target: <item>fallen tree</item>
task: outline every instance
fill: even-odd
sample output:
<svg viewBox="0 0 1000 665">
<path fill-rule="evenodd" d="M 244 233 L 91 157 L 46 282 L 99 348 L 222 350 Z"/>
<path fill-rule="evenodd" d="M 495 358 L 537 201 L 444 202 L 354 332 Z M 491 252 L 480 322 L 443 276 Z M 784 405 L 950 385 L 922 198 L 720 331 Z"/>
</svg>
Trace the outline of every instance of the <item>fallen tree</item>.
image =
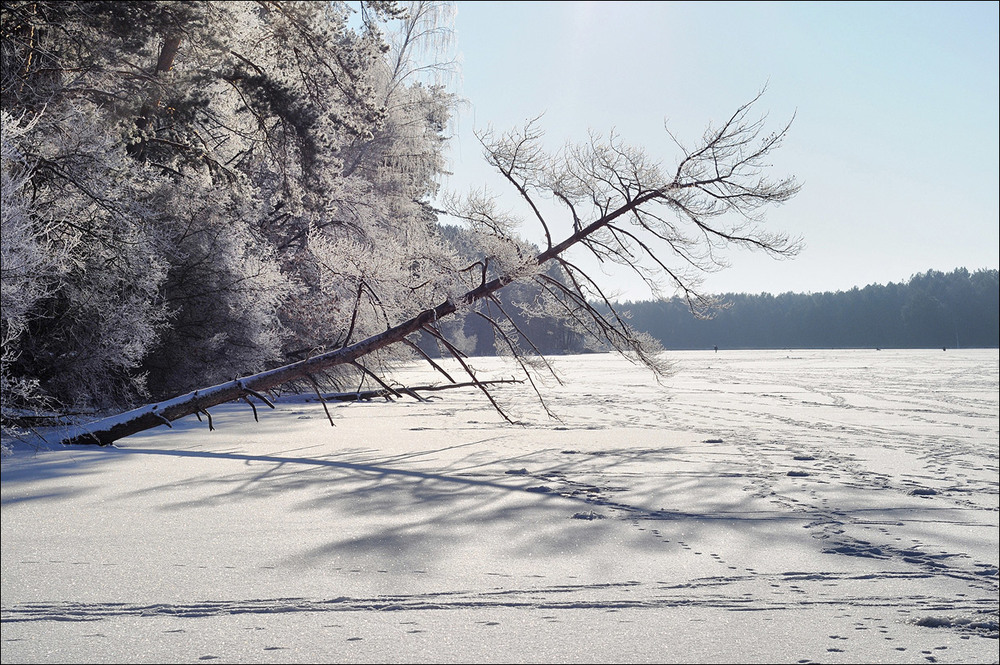
<svg viewBox="0 0 1000 665">
<path fill-rule="evenodd" d="M 68 432 L 62 443 L 108 445 L 124 437 L 194 414 L 208 414 L 208 408 L 235 400 L 258 401 L 274 409 L 267 392 L 285 384 L 301 381 L 318 389 L 315 377 L 333 368 L 348 366 L 388 388 L 380 375 L 360 362 L 387 347 L 403 344 L 432 365 L 452 384 L 459 383 L 415 344 L 412 337 L 421 331 L 435 338 L 502 415 L 511 421 L 455 345 L 442 333 L 439 322 L 459 311 L 470 311 L 479 302 L 488 306 L 474 313 L 488 320 L 498 339 L 515 357 L 534 389 L 528 358 L 538 356 L 530 339 L 515 326 L 494 294 L 515 281 L 533 279 L 547 297 L 546 306 L 556 309 L 579 329 L 605 346 L 662 373 L 666 370 L 651 339 L 630 329 L 626 319 L 596 281 L 571 258 L 571 250 L 585 248 L 601 261 L 618 264 L 637 273 L 656 294 L 669 287 L 683 294 L 692 309 L 703 311 L 716 303 L 699 291 L 701 273 L 725 267 L 718 250 L 733 244 L 760 250 L 777 257 L 795 255 L 800 244 L 784 234 L 763 231 L 763 210 L 789 200 L 800 189 L 792 177 L 771 181 L 762 175 L 766 158 L 785 138 L 790 122 L 775 133 L 764 133 L 764 120 L 749 117 L 758 95 L 717 128 L 709 127 L 695 148 L 687 149 L 671 134 L 683 155 L 672 173 L 666 174 L 639 149 L 624 145 L 615 134 L 606 141 L 593 134 L 587 144 L 568 147 L 554 156 L 541 149 L 542 134 L 531 121 L 523 129 L 497 137 L 490 133 L 480 134 L 486 158 L 518 193 L 545 235 L 545 248 L 534 254 L 517 236 L 512 218 L 498 209 L 495 199 L 478 194 L 451 203 L 446 211 L 478 232 L 487 255 L 455 275 L 456 283 L 466 285 L 443 302 L 377 334 L 303 360 L 105 418 Z M 569 213 L 566 236 L 559 242 L 553 240 L 554 225 L 542 209 L 541 196 L 558 203 Z"/>
</svg>

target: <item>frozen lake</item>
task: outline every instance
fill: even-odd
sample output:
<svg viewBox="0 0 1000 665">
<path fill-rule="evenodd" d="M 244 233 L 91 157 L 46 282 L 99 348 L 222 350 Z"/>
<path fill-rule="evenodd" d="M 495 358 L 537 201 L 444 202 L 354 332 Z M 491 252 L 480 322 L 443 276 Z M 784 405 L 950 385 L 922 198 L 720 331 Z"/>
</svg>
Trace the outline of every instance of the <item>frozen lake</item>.
<svg viewBox="0 0 1000 665">
<path fill-rule="evenodd" d="M 608 355 L 551 358 L 563 384 L 547 380 L 541 390 L 557 420 L 549 419 L 523 385 L 495 387 L 502 405 L 525 425 L 507 425 L 476 390 L 445 390 L 429 400 L 329 405 L 337 427 L 330 428 L 320 404 L 289 399 L 255 424 L 245 404 L 217 409 L 215 433 L 195 419 L 120 441 L 117 448 L 44 451 L 21 446 L 2 465 L 3 662 L 900 662 L 997 662 L 1000 393 L 1000 359 L 995 350 L 671 352 L 676 372 L 659 385 L 648 371 Z M 473 359 L 483 379 L 513 375 L 498 358 Z M 411 385 L 439 380 L 433 369 L 413 368 L 397 375 Z"/>
</svg>

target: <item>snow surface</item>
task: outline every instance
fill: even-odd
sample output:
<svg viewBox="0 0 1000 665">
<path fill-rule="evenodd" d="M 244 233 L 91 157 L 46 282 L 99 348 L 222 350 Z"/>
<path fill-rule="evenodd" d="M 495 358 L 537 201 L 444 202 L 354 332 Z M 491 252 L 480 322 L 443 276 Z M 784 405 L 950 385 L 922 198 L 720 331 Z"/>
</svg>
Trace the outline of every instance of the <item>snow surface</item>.
<svg viewBox="0 0 1000 665">
<path fill-rule="evenodd" d="M 997 663 L 999 366 L 997 350 L 899 351 L 729 351 L 672 353 L 677 373 L 659 386 L 647 371 L 608 355 L 553 358 L 564 382 L 543 388 L 561 422 L 547 419 L 524 386 L 498 385 L 494 390 L 526 426 L 506 425 L 474 388 L 433 393 L 430 400 L 329 405 L 337 426 L 331 428 L 320 405 L 300 398 L 281 401 L 256 424 L 245 403 L 214 409 L 215 432 L 193 418 L 122 440 L 115 448 L 48 449 L 15 441 L 2 466 L 2 661 L 13 662 L 532 662 Z M 484 378 L 509 378 L 513 371 L 499 359 L 474 359 Z M 398 375 L 411 385 L 439 380 L 433 371 L 419 366 Z"/>
</svg>

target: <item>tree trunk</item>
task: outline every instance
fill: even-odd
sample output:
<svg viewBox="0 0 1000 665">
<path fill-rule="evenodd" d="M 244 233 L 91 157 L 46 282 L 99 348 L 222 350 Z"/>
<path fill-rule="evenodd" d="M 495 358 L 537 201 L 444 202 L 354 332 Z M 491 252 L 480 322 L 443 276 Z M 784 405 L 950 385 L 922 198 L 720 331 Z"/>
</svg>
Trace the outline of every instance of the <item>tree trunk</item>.
<svg viewBox="0 0 1000 665">
<path fill-rule="evenodd" d="M 156 79 L 160 74 L 168 72 L 173 67 L 173 62 L 178 52 L 182 37 L 179 33 L 165 36 L 153 75 Z M 156 90 L 155 95 L 144 103 L 136 120 L 136 126 L 141 135 L 154 119 L 161 102 L 160 90 Z M 141 159 L 145 154 L 147 140 L 143 139 L 130 148 L 130 154 Z"/>
<path fill-rule="evenodd" d="M 455 312 L 459 307 L 449 300 L 430 310 L 425 310 L 418 315 L 390 329 L 349 346 L 312 357 L 308 359 L 208 388 L 199 390 L 97 421 L 70 432 L 61 442 L 65 444 L 89 444 L 108 445 L 122 438 L 161 425 L 169 425 L 173 421 L 188 415 L 206 412 L 208 408 L 238 399 L 254 397 L 267 402 L 261 393 L 278 386 L 342 364 L 347 364 L 377 350 L 401 341 L 411 334 Z M 510 279 L 496 279 L 464 294 L 462 304 L 468 304 L 492 294 L 510 283 Z"/>
<path fill-rule="evenodd" d="M 247 399 L 251 396 L 267 401 L 261 394 L 270 389 L 343 364 L 348 364 L 366 355 L 385 347 L 402 341 L 408 336 L 454 313 L 460 306 L 449 300 L 383 332 L 349 346 L 309 358 L 305 360 L 208 388 L 203 389 L 97 421 L 70 433 L 61 442 L 65 444 L 87 444 L 108 445 L 122 438 L 161 425 L 170 426 L 171 422 L 188 415 L 206 413 L 208 408 L 239 399 Z M 536 261 L 540 266 L 652 198 L 654 193 L 632 201 L 582 229 L 562 242 L 538 255 Z M 460 300 L 461 305 L 467 305 L 493 294 L 514 281 L 513 277 L 501 277 L 485 283 L 465 294 Z"/>
</svg>

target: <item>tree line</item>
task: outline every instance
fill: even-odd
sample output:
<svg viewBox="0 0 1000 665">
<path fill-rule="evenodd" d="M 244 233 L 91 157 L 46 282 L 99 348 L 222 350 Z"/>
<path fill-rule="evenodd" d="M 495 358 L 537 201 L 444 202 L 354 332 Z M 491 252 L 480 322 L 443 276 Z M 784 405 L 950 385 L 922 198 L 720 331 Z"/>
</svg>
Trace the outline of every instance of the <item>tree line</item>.
<svg viewBox="0 0 1000 665">
<path fill-rule="evenodd" d="M 997 347 L 1000 334 L 998 271 L 984 269 L 971 272 L 962 267 L 948 273 L 931 270 L 913 276 L 905 283 L 874 284 L 845 291 L 816 293 L 752 294 L 725 294 L 721 299 L 729 304 L 709 318 L 694 317 L 682 300 L 628 303 L 625 307 L 630 313 L 633 326 L 654 336 L 670 349 L 710 349 L 714 347 L 733 349 L 804 348 L 918 348 Z"/>
<path fill-rule="evenodd" d="M 719 306 L 698 315 L 683 298 L 625 302 L 619 306 L 633 328 L 656 339 L 666 349 L 687 350 L 712 349 L 835 348 L 996 348 L 1000 339 L 1000 289 L 997 270 L 982 269 L 972 272 L 960 267 L 949 273 L 931 270 L 912 276 L 906 283 L 873 284 L 847 291 L 812 293 L 755 294 L 729 293 L 718 296 Z M 518 318 L 518 324 L 529 331 L 546 354 L 573 354 L 603 350 L 556 318 L 544 318 Z M 459 331 L 458 338 L 471 355 L 495 355 L 497 351 L 484 323 L 467 316 L 451 324 Z M 530 290 L 523 287 L 504 298 L 531 298 Z"/>
</svg>

